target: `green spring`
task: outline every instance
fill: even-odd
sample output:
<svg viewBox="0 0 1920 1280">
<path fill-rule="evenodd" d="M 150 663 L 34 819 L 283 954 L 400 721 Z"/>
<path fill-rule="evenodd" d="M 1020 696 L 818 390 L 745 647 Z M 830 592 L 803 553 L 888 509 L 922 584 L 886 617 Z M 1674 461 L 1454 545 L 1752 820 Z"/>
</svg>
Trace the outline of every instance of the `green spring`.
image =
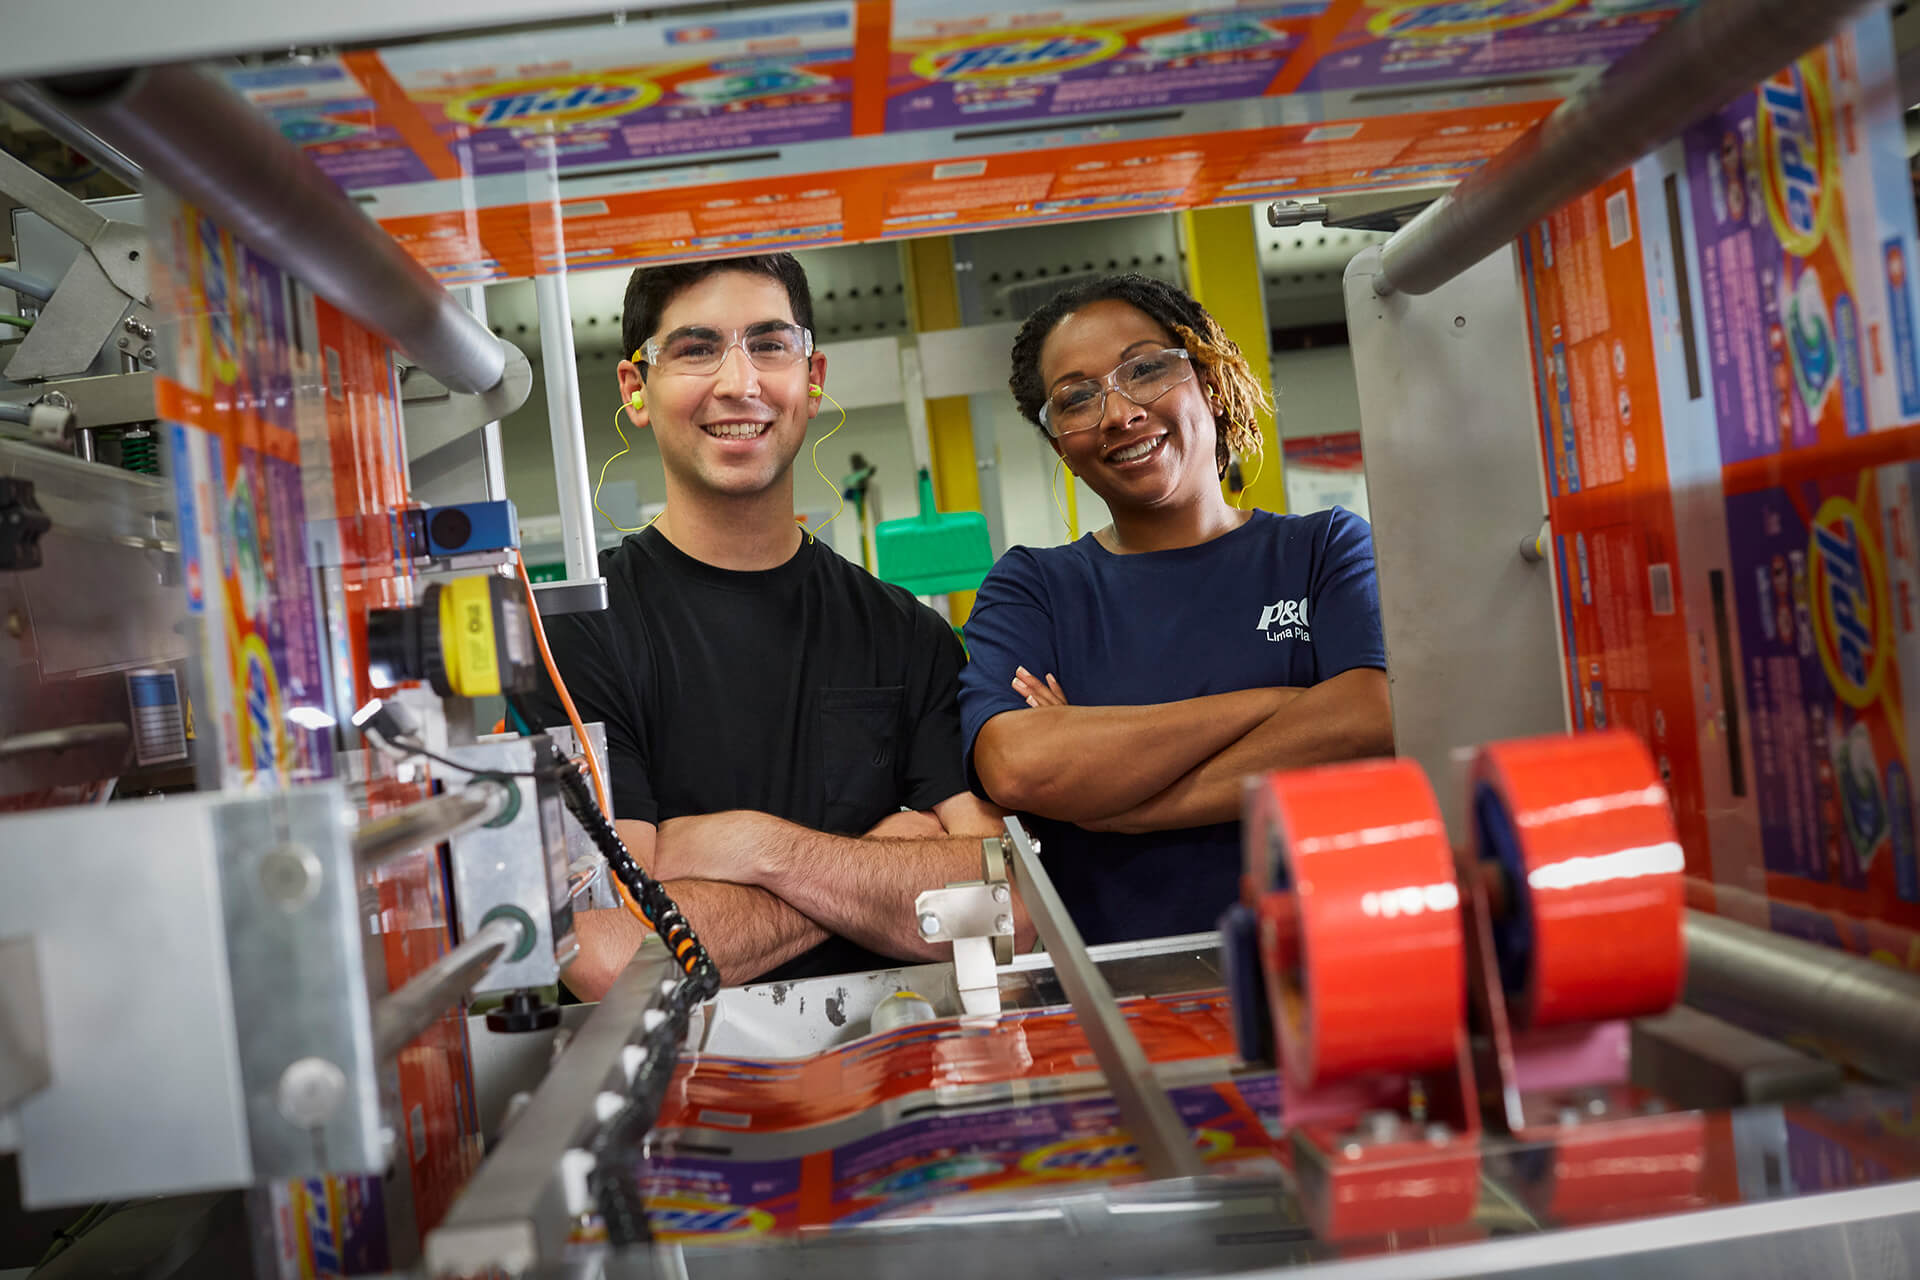
<svg viewBox="0 0 1920 1280">
<path fill-rule="evenodd" d="M 121 436 L 121 463 L 124 469 L 150 475 L 159 474 L 157 437 L 149 430 L 139 429 Z"/>
</svg>

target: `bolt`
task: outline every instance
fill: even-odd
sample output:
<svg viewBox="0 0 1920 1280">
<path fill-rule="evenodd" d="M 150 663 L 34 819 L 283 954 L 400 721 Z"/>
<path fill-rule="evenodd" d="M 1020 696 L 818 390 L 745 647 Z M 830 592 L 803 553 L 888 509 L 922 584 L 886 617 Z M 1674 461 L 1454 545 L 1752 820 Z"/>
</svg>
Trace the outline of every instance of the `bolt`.
<svg viewBox="0 0 1920 1280">
<path fill-rule="evenodd" d="M 1451 1131 L 1447 1125 L 1437 1122 L 1427 1126 L 1425 1132 L 1426 1140 L 1435 1145 L 1441 1145 L 1447 1142 L 1451 1137 Z"/>
<path fill-rule="evenodd" d="M 1585 1105 L 1587 1112 L 1592 1115 L 1597 1116 L 1606 1114 L 1608 1110 L 1608 1104 L 1606 1099 L 1603 1095 L 1596 1093 L 1587 1099 Z"/>
<path fill-rule="evenodd" d="M 939 917 L 932 913 L 926 913 L 919 918 L 919 927 L 923 937 L 931 938 L 940 931 L 941 925 Z"/>
<path fill-rule="evenodd" d="M 1029 842 L 1032 850 L 1037 856 L 1042 850 L 1042 846 L 1039 838 L 1031 838 Z"/>
<path fill-rule="evenodd" d="M 1464 328 L 1467 322 L 1465 315 L 1455 315 L 1453 322 L 1455 328 Z"/>
<path fill-rule="evenodd" d="M 596 1119 L 600 1124 L 605 1124 L 619 1114 L 626 1107 L 626 1099 L 623 1095 L 610 1091 L 603 1091 L 596 1094 L 594 1101 L 594 1110 Z"/>
<path fill-rule="evenodd" d="M 1364 1153 L 1364 1149 L 1359 1143 L 1347 1143 L 1342 1148 L 1341 1152 L 1342 1156 L 1348 1159 L 1359 1159 Z"/>
<path fill-rule="evenodd" d="M 123 324 L 127 332 L 145 340 L 151 340 L 154 335 L 153 328 L 136 317 L 128 316 Z"/>
<path fill-rule="evenodd" d="M 154 359 L 154 350 L 150 345 L 142 348 L 140 355 L 142 359 L 150 361 Z"/>
<path fill-rule="evenodd" d="M 1568 1106 L 1564 1106 L 1559 1109 L 1557 1116 L 1558 1123 L 1563 1127 L 1574 1127 L 1580 1122 L 1581 1114 L 1578 1109 Z"/>
<path fill-rule="evenodd" d="M 997 884 L 993 887 L 992 896 L 995 902 L 1004 904 L 1010 901 L 1010 893 L 1008 887 L 1003 884 Z"/>
<path fill-rule="evenodd" d="M 121 349 L 126 350 L 131 348 L 131 339 L 127 337 L 122 337 L 118 344 Z"/>
<path fill-rule="evenodd" d="M 324 871 L 316 855 L 300 844 L 284 844 L 266 853 L 259 864 L 258 875 L 262 888 L 269 898 L 288 909 L 296 908 L 311 900 L 317 892 Z"/>
<path fill-rule="evenodd" d="M 995 917 L 995 931 L 1000 934 L 1011 934 L 1013 930 L 1013 922 L 1010 915 L 1003 914 Z"/>
<path fill-rule="evenodd" d="M 339 1066 L 323 1058 L 304 1057 L 288 1065 L 279 1078 L 276 1098 L 279 1111 L 288 1121 L 303 1129 L 322 1127 L 346 1098 L 347 1078 Z"/>
</svg>

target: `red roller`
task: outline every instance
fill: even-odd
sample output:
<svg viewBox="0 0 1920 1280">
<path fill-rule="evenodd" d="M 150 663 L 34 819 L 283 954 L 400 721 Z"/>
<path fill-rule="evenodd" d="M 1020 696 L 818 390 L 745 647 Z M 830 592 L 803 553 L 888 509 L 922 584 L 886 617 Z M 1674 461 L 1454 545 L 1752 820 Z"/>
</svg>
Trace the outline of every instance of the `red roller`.
<svg viewBox="0 0 1920 1280">
<path fill-rule="evenodd" d="M 1479 856 L 1502 865 L 1507 874 L 1509 910 L 1494 926 L 1502 978 L 1516 1025 L 1535 1028 L 1647 1015 L 1667 1009 L 1678 999 L 1684 977 L 1683 916 L 1683 856 L 1672 820 L 1667 793 L 1643 744 L 1627 732 L 1613 731 L 1497 743 L 1483 748 L 1474 766 L 1474 827 Z"/>
<path fill-rule="evenodd" d="M 1257 801 L 1263 837 L 1276 855 L 1287 890 L 1264 895 L 1260 904 L 1261 944 L 1284 1066 L 1295 1083 L 1307 1087 L 1371 1071 L 1413 1071 L 1452 1060 L 1464 1023 L 1465 958 L 1457 882 L 1442 818 L 1430 787 L 1418 766 L 1409 761 L 1380 761 L 1272 775 L 1262 783 Z"/>
</svg>

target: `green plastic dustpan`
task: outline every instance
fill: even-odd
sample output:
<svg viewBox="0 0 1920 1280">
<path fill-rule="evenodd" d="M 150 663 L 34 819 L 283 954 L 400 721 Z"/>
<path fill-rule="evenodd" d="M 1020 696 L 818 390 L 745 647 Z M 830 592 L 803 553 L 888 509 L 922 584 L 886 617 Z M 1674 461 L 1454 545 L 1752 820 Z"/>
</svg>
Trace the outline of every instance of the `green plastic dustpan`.
<svg viewBox="0 0 1920 1280">
<path fill-rule="evenodd" d="M 937 510 L 929 470 L 923 466 L 918 473 L 919 515 L 883 522 L 875 526 L 877 576 L 916 595 L 932 595 L 977 589 L 994 561 L 985 515 L 975 511 L 942 514 Z"/>
</svg>

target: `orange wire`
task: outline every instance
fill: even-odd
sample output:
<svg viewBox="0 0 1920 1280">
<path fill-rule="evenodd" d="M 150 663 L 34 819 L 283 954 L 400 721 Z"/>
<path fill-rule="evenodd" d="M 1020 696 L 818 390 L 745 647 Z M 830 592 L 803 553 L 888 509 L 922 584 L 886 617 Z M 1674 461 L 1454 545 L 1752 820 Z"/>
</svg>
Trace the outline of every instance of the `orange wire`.
<svg viewBox="0 0 1920 1280">
<path fill-rule="evenodd" d="M 582 720 L 553 659 L 523 556 L 516 550 L 515 565 L 526 596 L 534 634 L 543 662 L 588 765 L 602 813 L 612 823 L 612 811 L 606 781 L 596 754 L 592 749 Z M 617 876 L 609 876 L 620 899 L 631 915 L 651 929 L 652 923 Z"/>
</svg>

